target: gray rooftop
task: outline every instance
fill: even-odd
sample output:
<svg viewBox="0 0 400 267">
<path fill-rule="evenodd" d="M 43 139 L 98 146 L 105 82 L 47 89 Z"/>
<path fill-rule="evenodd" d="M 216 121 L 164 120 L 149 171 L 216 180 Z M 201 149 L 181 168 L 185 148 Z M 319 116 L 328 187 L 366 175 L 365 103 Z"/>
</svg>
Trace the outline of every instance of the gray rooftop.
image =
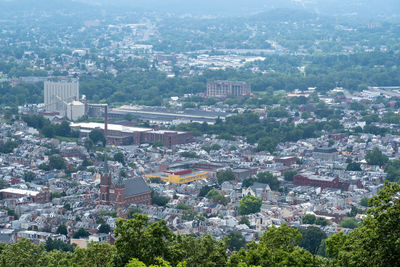
<svg viewBox="0 0 400 267">
<path fill-rule="evenodd" d="M 123 182 L 125 185 L 125 197 L 127 197 L 144 194 L 150 192 L 150 189 L 146 183 L 143 178 L 133 178 L 135 179 L 131 179 L 123 181 Z"/>
</svg>

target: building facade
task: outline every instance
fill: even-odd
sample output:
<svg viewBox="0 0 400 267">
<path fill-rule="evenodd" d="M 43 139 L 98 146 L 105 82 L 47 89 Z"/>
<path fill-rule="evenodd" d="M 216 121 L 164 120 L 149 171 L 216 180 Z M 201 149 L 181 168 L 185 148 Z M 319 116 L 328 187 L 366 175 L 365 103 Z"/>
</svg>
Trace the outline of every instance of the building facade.
<svg viewBox="0 0 400 267">
<path fill-rule="evenodd" d="M 190 169 L 186 169 L 184 170 L 171 170 L 163 172 L 152 174 L 145 175 L 146 179 L 154 178 L 158 178 L 165 182 L 168 182 L 177 184 L 181 184 L 188 183 L 199 180 L 210 178 L 210 173 L 206 171 L 194 171 Z"/>
<path fill-rule="evenodd" d="M 206 93 L 207 97 L 224 98 L 230 97 L 230 96 L 234 97 L 238 97 L 248 95 L 251 93 L 251 88 L 249 84 L 245 82 L 237 81 L 213 81 L 207 83 L 207 91 Z"/>
<path fill-rule="evenodd" d="M 50 193 L 48 188 L 47 187 L 43 188 L 41 192 L 37 191 L 27 190 L 23 189 L 19 189 L 10 187 L 11 188 L 7 188 L 0 190 L 0 200 L 6 199 L 19 198 L 25 198 L 27 203 L 40 203 L 49 202 L 50 200 Z"/>
<path fill-rule="evenodd" d="M 315 175 L 305 175 L 299 174 L 294 176 L 293 180 L 293 184 L 299 186 L 308 186 L 326 188 L 335 188 L 344 190 L 348 190 L 350 184 L 341 182 L 338 177 L 326 177 Z"/>
<path fill-rule="evenodd" d="M 338 151 L 334 148 L 325 147 L 321 147 L 319 148 L 315 148 L 312 153 L 313 158 L 316 159 L 324 161 L 336 161 L 338 158 Z"/>
<path fill-rule="evenodd" d="M 135 178 L 126 180 L 122 180 L 121 177 L 114 183 L 113 183 L 111 174 L 108 170 L 107 164 L 105 168 L 104 172 L 101 176 L 100 187 L 100 197 L 99 202 L 103 205 L 111 205 L 119 207 L 127 207 L 132 204 L 138 204 L 151 205 L 151 190 L 147 185 L 143 178 Z"/>
<path fill-rule="evenodd" d="M 53 113 L 57 113 L 61 116 L 67 116 L 67 104 L 79 99 L 79 81 L 65 82 L 57 82 L 45 81 L 44 84 L 44 100 L 45 108 L 46 112 Z"/>
<path fill-rule="evenodd" d="M 149 144 L 160 143 L 166 147 L 171 147 L 175 145 L 189 143 L 193 142 L 193 136 L 191 132 L 187 132 L 167 130 L 156 130 L 149 128 L 145 128 L 128 126 L 113 124 L 108 124 L 107 134 L 106 138 L 109 145 L 130 145 Z M 70 125 L 72 129 L 80 130 L 81 134 L 89 134 L 91 130 L 97 129 L 104 130 L 104 124 L 100 123 L 95 123 L 91 122 L 89 123 L 71 123 Z"/>
</svg>

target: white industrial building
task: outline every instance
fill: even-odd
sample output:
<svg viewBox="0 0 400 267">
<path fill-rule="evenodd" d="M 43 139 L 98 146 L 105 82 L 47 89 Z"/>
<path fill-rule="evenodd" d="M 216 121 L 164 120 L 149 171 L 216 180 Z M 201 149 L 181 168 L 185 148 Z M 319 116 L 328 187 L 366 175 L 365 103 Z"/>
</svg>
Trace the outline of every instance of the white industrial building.
<svg viewBox="0 0 400 267">
<path fill-rule="evenodd" d="M 56 82 L 46 81 L 44 84 L 44 96 L 45 108 L 46 112 L 58 112 L 62 116 L 67 116 L 67 108 L 68 104 L 74 101 L 79 99 L 79 81 L 60 82 Z"/>
<path fill-rule="evenodd" d="M 74 121 L 85 115 L 85 106 L 82 102 L 78 101 L 74 101 L 70 103 L 68 103 L 67 108 L 67 118 L 70 120 Z"/>
</svg>

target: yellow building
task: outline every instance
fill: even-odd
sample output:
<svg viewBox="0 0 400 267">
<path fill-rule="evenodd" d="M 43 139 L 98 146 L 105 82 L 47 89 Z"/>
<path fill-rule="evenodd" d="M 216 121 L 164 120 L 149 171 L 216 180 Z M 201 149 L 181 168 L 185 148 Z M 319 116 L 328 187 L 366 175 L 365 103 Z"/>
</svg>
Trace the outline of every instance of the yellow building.
<svg viewBox="0 0 400 267">
<path fill-rule="evenodd" d="M 176 172 L 169 172 L 171 173 L 165 172 L 157 173 L 145 175 L 147 181 L 151 178 L 159 178 L 163 181 L 172 183 L 181 184 L 187 183 L 199 180 L 206 179 L 210 177 L 209 172 L 203 171 L 193 171 L 189 172 L 182 173 Z"/>
</svg>

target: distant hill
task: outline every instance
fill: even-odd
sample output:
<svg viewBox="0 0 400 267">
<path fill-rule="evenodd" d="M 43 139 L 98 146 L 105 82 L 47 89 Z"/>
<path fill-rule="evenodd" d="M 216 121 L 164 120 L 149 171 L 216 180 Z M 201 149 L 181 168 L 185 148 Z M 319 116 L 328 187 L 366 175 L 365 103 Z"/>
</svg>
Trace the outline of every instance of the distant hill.
<svg viewBox="0 0 400 267">
<path fill-rule="evenodd" d="M 10 11 L 14 12 L 38 10 L 43 11 L 61 10 L 74 11 L 89 11 L 93 13 L 101 11 L 105 12 L 132 11 L 153 11 L 165 13 L 203 15 L 224 16 L 246 16 L 271 10 L 285 8 L 296 9 L 323 15 L 356 18 L 373 21 L 400 21 L 400 5 L 399 0 L 245 0 L 204 0 L 200 1 L 196 0 L 90 0 L 0 0 L 0 13 Z"/>
<path fill-rule="evenodd" d="M 245 0 L 204 0 L 200 1 L 196 0 L 114 0 L 78 0 L 87 3 L 95 3 L 98 5 L 105 5 L 118 7 L 122 6 L 167 12 L 201 14 L 233 16 L 242 15 L 246 15 L 257 12 L 261 12 L 279 8 L 289 8 L 304 9 L 308 11 L 325 14 L 340 16 L 354 16 L 372 20 L 377 19 L 381 20 L 394 19 L 396 18 L 400 20 L 400 4 L 398 0 Z"/>
</svg>

